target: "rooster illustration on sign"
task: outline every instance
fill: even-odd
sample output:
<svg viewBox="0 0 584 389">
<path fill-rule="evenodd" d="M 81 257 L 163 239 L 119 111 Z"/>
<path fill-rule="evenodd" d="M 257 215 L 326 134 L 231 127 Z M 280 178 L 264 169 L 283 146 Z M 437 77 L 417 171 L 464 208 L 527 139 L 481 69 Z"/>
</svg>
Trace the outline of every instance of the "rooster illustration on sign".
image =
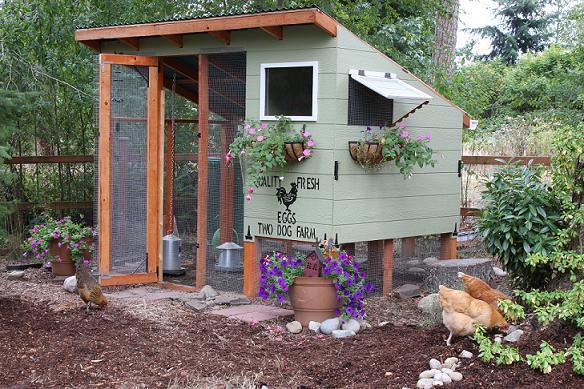
<svg viewBox="0 0 584 389">
<path fill-rule="evenodd" d="M 295 202 L 297 198 L 297 183 L 291 183 L 291 188 L 289 193 L 284 187 L 278 187 L 276 195 L 280 204 L 284 204 L 286 207 L 286 211 L 290 211 L 289 206 Z"/>
</svg>

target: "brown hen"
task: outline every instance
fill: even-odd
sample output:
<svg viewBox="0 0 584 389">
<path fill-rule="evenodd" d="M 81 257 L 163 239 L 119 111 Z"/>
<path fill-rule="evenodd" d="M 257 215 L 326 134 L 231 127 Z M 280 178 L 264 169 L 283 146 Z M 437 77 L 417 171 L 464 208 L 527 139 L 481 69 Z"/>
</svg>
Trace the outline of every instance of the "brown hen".
<svg viewBox="0 0 584 389">
<path fill-rule="evenodd" d="M 88 314 L 91 303 L 99 306 L 104 309 L 107 305 L 107 299 L 103 294 L 100 286 L 95 278 L 89 273 L 88 266 L 82 265 L 78 267 L 76 275 L 78 292 L 83 301 L 86 303 L 86 311 Z"/>
<path fill-rule="evenodd" d="M 465 291 L 475 298 L 486 302 L 494 308 L 498 310 L 498 300 L 511 300 L 511 298 L 498 290 L 490 287 L 487 283 L 480 279 L 466 274 L 462 272 L 458 272 L 458 276 L 461 280 L 464 287 Z"/>
</svg>

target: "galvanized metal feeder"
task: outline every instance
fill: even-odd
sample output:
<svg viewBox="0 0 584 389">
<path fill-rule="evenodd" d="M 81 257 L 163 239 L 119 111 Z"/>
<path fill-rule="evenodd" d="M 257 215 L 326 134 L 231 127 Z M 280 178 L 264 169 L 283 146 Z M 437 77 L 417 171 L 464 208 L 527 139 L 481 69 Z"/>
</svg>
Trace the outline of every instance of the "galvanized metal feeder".
<svg viewBox="0 0 584 389">
<path fill-rule="evenodd" d="M 180 255 L 180 251 L 181 239 L 173 234 L 170 234 L 163 237 L 163 273 L 169 275 L 181 275 L 185 274 L 185 269 L 181 267 Z"/>
<path fill-rule="evenodd" d="M 215 271 L 228 272 L 239 272 L 243 270 L 242 258 L 242 253 L 243 247 L 233 242 L 226 242 L 215 248 L 219 251 L 219 257 L 218 261 L 215 266 Z"/>
</svg>

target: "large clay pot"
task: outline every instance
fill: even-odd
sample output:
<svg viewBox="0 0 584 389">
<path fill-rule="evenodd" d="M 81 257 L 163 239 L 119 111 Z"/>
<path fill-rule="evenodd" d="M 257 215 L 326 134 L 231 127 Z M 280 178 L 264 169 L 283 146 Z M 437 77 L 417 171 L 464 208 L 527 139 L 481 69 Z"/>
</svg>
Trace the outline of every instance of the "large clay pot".
<svg viewBox="0 0 584 389">
<path fill-rule="evenodd" d="M 307 326 L 310 320 L 320 322 L 330 318 L 337 317 L 336 309 L 340 307 L 340 303 L 336 299 L 336 290 L 331 281 L 333 280 L 319 277 L 297 277 L 289 289 L 288 295 L 294 310 L 296 320 L 300 322 L 303 326 Z"/>
<path fill-rule="evenodd" d="M 55 257 L 58 259 L 51 262 L 51 269 L 54 276 L 68 276 L 75 275 L 76 271 L 75 263 L 71 259 L 71 253 L 67 244 L 63 244 L 59 247 L 60 240 L 54 239 L 49 242 L 49 253 L 51 257 Z M 82 256 L 89 261 L 91 257 L 89 250 L 86 250 Z M 88 237 L 87 242 L 91 244 L 93 239 Z"/>
</svg>

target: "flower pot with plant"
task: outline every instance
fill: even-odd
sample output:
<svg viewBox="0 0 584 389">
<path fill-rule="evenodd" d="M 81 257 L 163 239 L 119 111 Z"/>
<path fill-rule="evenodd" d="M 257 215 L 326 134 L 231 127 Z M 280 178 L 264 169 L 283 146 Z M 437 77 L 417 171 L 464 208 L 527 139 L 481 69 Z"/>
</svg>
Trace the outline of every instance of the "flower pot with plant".
<svg viewBox="0 0 584 389">
<path fill-rule="evenodd" d="M 413 170 L 416 166 L 423 167 L 427 165 L 434 167 L 436 162 L 433 158 L 433 150 L 428 146 L 431 135 L 429 132 L 424 135 L 418 134 L 415 138 L 411 137 L 409 131 L 405 130 L 405 124 L 401 123 L 396 127 L 388 127 L 380 126 L 379 129 L 373 129 L 369 127 L 363 132 L 363 136 L 357 141 L 349 141 L 349 151 L 352 159 L 358 163 L 364 168 L 380 168 L 387 162 L 395 160 L 395 164 L 399 169 L 400 173 L 406 178 L 410 178 L 413 174 Z"/>
<path fill-rule="evenodd" d="M 94 243 L 95 231 L 91 227 L 87 227 L 75 222 L 69 217 L 57 220 L 47 215 L 45 222 L 34 226 L 30 231 L 30 237 L 24 242 L 23 247 L 24 251 L 23 256 L 31 256 L 33 260 L 40 262 L 50 263 L 53 274 L 59 276 L 69 276 L 75 274 L 75 264 L 83 260 L 90 260 L 94 247 Z"/>
<path fill-rule="evenodd" d="M 291 122 L 288 118 L 281 116 L 276 123 L 271 124 L 256 122 L 249 122 L 245 124 L 230 146 L 229 150 L 225 158 L 228 165 L 235 158 L 241 159 L 245 165 L 244 172 L 247 191 L 246 199 L 251 201 L 251 196 L 265 174 L 272 169 L 278 168 L 283 169 L 287 163 L 303 161 L 311 156 L 315 145 L 310 132 L 309 133 L 304 125 L 299 133 L 294 133 Z"/>
<path fill-rule="evenodd" d="M 261 275 L 259 296 L 265 299 L 274 298 L 283 303 L 288 295 L 297 320 L 305 326 L 311 321 L 321 321 L 338 316 L 343 320 L 353 319 L 362 319 L 365 315 L 364 300 L 373 290 L 373 286 L 365 282 L 365 273 L 360 271 L 358 262 L 350 255 L 333 247 L 323 249 L 320 261 L 320 272 L 318 277 L 304 277 L 307 264 L 306 256 L 302 255 L 290 256 L 280 252 L 275 252 L 262 258 L 260 264 Z"/>
</svg>

